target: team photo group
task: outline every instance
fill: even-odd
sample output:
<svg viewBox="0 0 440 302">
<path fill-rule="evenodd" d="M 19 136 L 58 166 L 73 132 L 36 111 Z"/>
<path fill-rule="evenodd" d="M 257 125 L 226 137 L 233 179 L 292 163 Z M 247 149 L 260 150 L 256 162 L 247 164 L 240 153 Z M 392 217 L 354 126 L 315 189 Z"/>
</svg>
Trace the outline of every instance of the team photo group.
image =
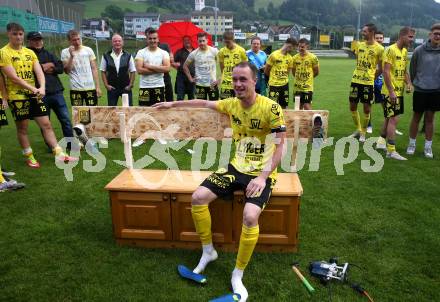
<svg viewBox="0 0 440 302">
<path fill-rule="evenodd" d="M 168 44 L 162 43 L 159 31 L 151 27 L 145 30 L 145 47 L 132 55 L 124 49 L 124 36 L 113 33 L 110 48 L 98 61 L 93 50 L 82 44 L 80 32 L 71 29 L 67 35 L 69 46 L 57 54 L 45 49 L 46 38 L 39 32 L 25 32 L 23 26 L 17 23 L 8 23 L 6 32 L 9 42 L 0 49 L 0 89 L 1 93 L 0 126 L 15 124 L 16 136 L 22 154 L 15 157 L 16 161 L 23 161 L 30 169 L 44 169 L 32 148 L 28 133 L 29 124 L 33 119 L 41 131 L 42 139 L 57 161 L 66 163 L 79 161 L 79 158 L 69 155 L 73 142 L 62 148 L 52 126 L 56 118 L 48 119 L 53 111 L 61 127 L 63 138 L 75 137 L 71 116 L 71 106 L 118 106 L 123 94 L 128 94 L 129 106 L 150 106 L 157 109 L 157 115 L 170 108 L 206 108 L 226 114 L 230 118 L 235 152 L 228 166 L 218 170 L 205 179 L 192 195 L 191 212 L 194 225 L 202 245 L 202 255 L 196 267 L 179 271 L 184 277 L 200 283 L 207 265 L 219 257 L 213 244 L 209 204 L 218 197 L 228 197 L 237 190 L 243 190 L 245 197 L 242 226 L 235 266 L 231 275 L 232 296 L 229 301 L 246 301 L 250 295 L 243 283 L 243 273 L 250 260 L 259 237 L 259 217 L 268 203 L 277 178 L 277 168 L 281 161 L 286 143 L 285 109 L 292 109 L 295 97 L 300 101 L 300 110 L 319 109 L 319 102 L 314 102 L 314 80 L 321 72 L 318 57 L 310 51 L 310 40 L 287 38 L 279 49 L 266 53 L 261 39 L 256 36 L 250 39 L 250 49 L 246 50 L 234 41 L 234 32 L 225 32 L 222 37 L 223 46 L 218 48 L 211 46 L 209 34 L 201 31 L 194 40 L 188 36 L 182 37 L 181 48 L 173 53 Z M 427 161 L 435 159 L 432 150 L 435 114 L 440 108 L 440 24 L 433 24 L 426 42 L 412 50 L 416 31 L 410 27 L 402 27 L 399 31 L 395 43 L 387 47 L 382 46 L 384 34 L 371 22 L 361 28 L 361 39 L 354 49 L 356 64 L 346 94 L 347 119 L 352 118 L 354 126 L 347 130 L 347 135 L 364 144 L 372 132 L 371 116 L 373 103 L 381 104 L 382 110 L 375 110 L 374 114 L 380 117 L 381 123 L 374 125 L 380 135 L 375 144 L 376 150 L 383 150 L 385 158 L 404 161 L 416 156 L 416 140 L 422 124 L 425 138 L 423 154 Z M 25 184 L 13 179 L 15 174 L 7 168 L 11 163 L 2 162 L 0 168 L 0 193 L 25 188 Z M 408 143 L 400 153 L 396 149 L 396 135 L 408 135 Z M 409 130 L 399 128 L 399 118 L 404 114 L 412 114 Z M 64 88 L 59 76 L 64 73 L 68 76 L 70 102 L 64 98 Z M 261 143 L 248 148 L 251 136 Z M 272 144 L 264 144 L 267 135 L 273 138 Z M 137 82 L 138 94 L 132 93 Z M 7 119 L 7 109 L 14 121 Z M 316 121 L 322 125 L 322 121 L 311 120 L 312 127 Z"/>
</svg>

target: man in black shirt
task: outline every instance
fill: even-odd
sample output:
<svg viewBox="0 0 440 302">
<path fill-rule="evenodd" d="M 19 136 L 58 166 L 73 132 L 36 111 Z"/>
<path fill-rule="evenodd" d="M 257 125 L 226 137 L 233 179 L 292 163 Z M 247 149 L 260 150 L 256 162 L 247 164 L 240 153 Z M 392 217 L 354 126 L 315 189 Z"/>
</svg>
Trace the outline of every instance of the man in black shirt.
<svg viewBox="0 0 440 302">
<path fill-rule="evenodd" d="M 64 98 L 63 93 L 64 89 L 58 75 L 63 73 L 63 66 L 62 61 L 58 59 L 55 55 L 45 49 L 44 48 L 44 42 L 41 33 L 32 31 L 27 34 L 28 47 L 34 51 L 38 58 L 40 64 L 44 73 L 46 84 L 46 94 L 43 99 L 50 118 L 50 110 L 54 111 L 61 125 L 64 137 L 73 137 L 73 131 L 69 111 Z"/>
<path fill-rule="evenodd" d="M 188 95 L 188 100 L 194 99 L 195 84 L 190 82 L 184 72 L 183 66 L 188 56 L 193 50 L 191 38 L 186 35 L 183 39 L 183 47 L 176 51 L 174 58 L 174 64 L 171 65 L 178 70 L 177 71 L 175 86 L 175 91 L 177 95 L 177 100 L 184 100 L 185 94 Z M 194 77 L 195 75 L 195 71 L 194 64 L 190 64 L 190 70 L 191 76 Z"/>
</svg>

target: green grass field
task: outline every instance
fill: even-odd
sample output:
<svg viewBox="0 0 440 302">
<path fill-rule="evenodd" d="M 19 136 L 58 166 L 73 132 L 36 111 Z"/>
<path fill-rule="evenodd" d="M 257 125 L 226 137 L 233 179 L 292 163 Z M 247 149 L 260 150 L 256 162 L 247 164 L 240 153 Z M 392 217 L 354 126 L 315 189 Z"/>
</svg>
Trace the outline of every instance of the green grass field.
<svg viewBox="0 0 440 302">
<path fill-rule="evenodd" d="M 354 61 L 346 59 L 321 59 L 321 73 L 316 80 L 314 108 L 330 110 L 329 136 L 334 138 L 334 146 L 323 149 L 318 172 L 310 168 L 309 152 L 304 167 L 299 173 L 304 190 L 301 201 L 299 247 L 297 254 L 255 253 L 245 273 L 244 282 L 250 293 L 249 301 L 329 301 L 327 289 L 309 275 L 306 268 L 310 261 L 338 257 L 340 262 L 354 263 L 363 269 L 353 268 L 350 272 L 350 279 L 361 283 L 368 291 L 375 301 L 440 301 L 438 276 L 440 241 L 440 220 L 438 173 L 440 153 L 440 138 L 437 132 L 434 138 L 434 160 L 423 158 L 423 138 L 418 138 L 417 153 L 405 163 L 386 159 L 382 170 L 377 173 L 364 173 L 361 168 L 362 161 L 372 160 L 361 150 L 356 161 L 344 166 L 344 175 L 338 176 L 335 169 L 335 142 L 353 132 L 353 127 L 348 107 L 348 89 Z M 117 140 L 110 140 L 108 149 L 101 149 L 107 160 L 106 169 L 95 173 L 84 173 L 83 165 L 90 157 L 82 152 L 80 162 L 74 169 L 73 182 L 66 181 L 61 170 L 57 169 L 34 123 L 29 127 L 33 150 L 43 166 L 37 171 L 26 167 L 20 153 L 12 118 L 8 111 L 10 125 L 1 129 L 2 163 L 6 168 L 15 171 L 17 179 L 28 184 L 25 189 L 15 192 L 0 193 L 0 301 L 206 301 L 229 291 L 230 274 L 235 264 L 235 253 L 220 253 L 219 259 L 207 267 L 208 285 L 200 287 L 180 279 L 176 270 L 177 264 L 184 263 L 191 267 L 197 264 L 200 253 L 192 251 L 132 248 L 116 246 L 113 236 L 108 194 L 103 187 L 123 169 L 112 160 L 123 160 L 122 144 Z M 349 287 L 335 282 L 331 286 L 332 301 L 367 301 Z M 406 111 L 398 128 L 406 134 L 397 138 L 397 150 L 404 154 L 407 142 L 408 127 L 411 111 L 411 97 L 406 97 Z M 302 271 L 316 289 L 314 295 L 309 295 L 289 266 L 295 260 L 300 262 Z M 381 107 L 375 105 L 373 111 L 374 136 L 378 136 L 378 129 L 382 119 Z M 188 169 L 191 163 L 186 153 L 173 152 L 180 168 Z M 135 160 L 148 152 L 149 144 L 136 149 Z M 61 133 L 58 121 L 53 116 L 53 124 L 59 138 Z M 165 168 L 160 162 L 156 162 L 147 168 Z M 107 102 L 102 97 L 99 104 L 103 105 Z"/>
</svg>

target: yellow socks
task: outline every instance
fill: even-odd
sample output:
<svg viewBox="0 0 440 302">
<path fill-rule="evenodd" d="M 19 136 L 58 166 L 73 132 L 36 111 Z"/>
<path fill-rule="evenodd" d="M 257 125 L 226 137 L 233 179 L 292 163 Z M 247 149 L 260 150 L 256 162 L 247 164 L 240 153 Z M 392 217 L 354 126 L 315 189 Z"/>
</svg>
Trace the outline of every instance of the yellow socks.
<svg viewBox="0 0 440 302">
<path fill-rule="evenodd" d="M 351 111 L 352 116 L 354 124 L 355 124 L 357 131 L 361 132 L 360 116 L 358 111 Z"/>
<path fill-rule="evenodd" d="M 0 166 L 0 183 L 1 183 L 5 182 L 5 180 L 2 174 L 4 173 L 2 171 Z"/>
<path fill-rule="evenodd" d="M 27 148 L 22 150 L 22 154 L 26 157 L 26 160 L 30 162 L 32 164 L 36 164 L 38 163 L 33 154 L 33 151 L 31 147 L 29 147 Z"/>
<path fill-rule="evenodd" d="M 237 257 L 236 264 L 236 268 L 241 269 L 239 270 L 244 270 L 248 263 L 251 257 L 256 244 L 258 240 L 259 232 L 259 225 L 252 227 L 248 227 L 243 224 L 242 229 Z"/>
<path fill-rule="evenodd" d="M 392 140 L 388 140 L 387 143 L 387 151 L 388 153 L 392 153 L 392 152 L 396 151 L 395 144 L 396 143 Z"/>
<path fill-rule="evenodd" d="M 63 151 L 61 147 L 58 145 L 52 149 L 52 151 L 56 158 L 57 157 L 62 156 L 66 156 L 66 155 Z"/>
<path fill-rule="evenodd" d="M 208 263 L 217 259 L 218 255 L 213 246 L 212 241 L 211 222 L 211 218 L 208 205 L 192 205 L 191 211 L 194 223 L 196 230 L 200 237 L 202 244 L 203 249 L 203 253 L 201 258 L 197 266 L 192 272 L 199 274 L 204 271 L 205 268 Z"/>
<path fill-rule="evenodd" d="M 191 209 L 192 216 L 196 230 L 200 237 L 202 244 L 204 245 L 212 243 L 211 222 L 211 218 L 209 210 L 208 205 L 193 205 Z"/>
<path fill-rule="evenodd" d="M 371 114 L 365 114 L 365 112 L 363 117 L 361 131 L 363 133 L 366 133 L 366 130 L 368 126 L 370 119 Z"/>
</svg>

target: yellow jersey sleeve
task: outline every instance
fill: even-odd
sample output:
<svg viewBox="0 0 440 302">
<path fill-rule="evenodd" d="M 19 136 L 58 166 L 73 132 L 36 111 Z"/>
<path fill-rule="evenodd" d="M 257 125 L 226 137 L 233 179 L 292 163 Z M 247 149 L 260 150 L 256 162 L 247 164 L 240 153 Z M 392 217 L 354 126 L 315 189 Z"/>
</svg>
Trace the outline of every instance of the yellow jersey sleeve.
<svg viewBox="0 0 440 302">
<path fill-rule="evenodd" d="M 269 115 L 270 124 L 271 132 L 274 133 L 280 132 L 284 132 L 286 131 L 286 127 L 284 118 L 283 111 L 280 105 L 274 102 L 271 106 L 271 109 Z"/>
<path fill-rule="evenodd" d="M 216 110 L 220 112 L 225 114 L 229 114 L 230 112 L 231 105 L 234 98 L 225 98 L 227 99 L 223 99 L 216 102 Z"/>
<path fill-rule="evenodd" d="M 217 56 L 219 63 L 223 63 L 224 61 L 224 52 L 225 48 L 221 48 L 218 53 Z"/>
</svg>

